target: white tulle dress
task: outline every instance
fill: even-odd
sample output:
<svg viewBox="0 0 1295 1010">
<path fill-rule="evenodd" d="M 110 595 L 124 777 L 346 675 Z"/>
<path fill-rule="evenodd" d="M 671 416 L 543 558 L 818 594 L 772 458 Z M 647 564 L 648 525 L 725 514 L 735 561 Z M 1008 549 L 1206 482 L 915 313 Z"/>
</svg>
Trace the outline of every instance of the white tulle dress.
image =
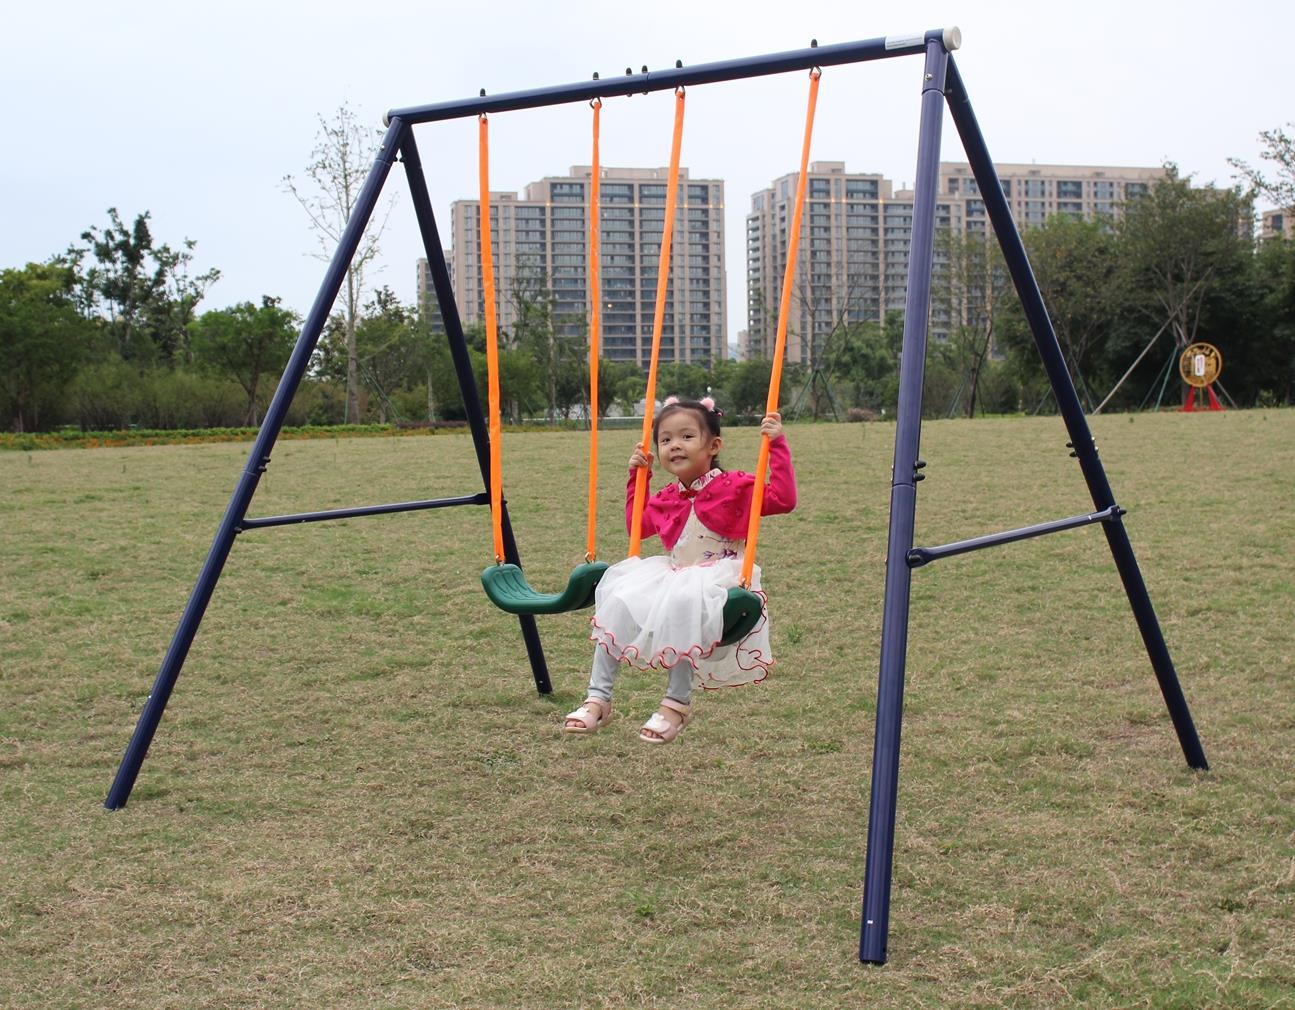
<svg viewBox="0 0 1295 1010">
<path fill-rule="evenodd" d="M 590 638 L 614 659 L 642 670 L 669 668 L 682 661 L 692 665 L 694 686 L 709 689 L 759 682 L 765 678 L 774 662 L 770 651 L 767 601 L 760 587 L 760 567 L 754 567 L 751 587 L 762 599 L 762 619 L 748 635 L 733 646 L 719 646 L 723 631 L 723 611 L 729 589 L 739 584 L 745 540 L 725 539 L 701 523 L 694 510 L 690 513 L 680 536 L 669 554 L 625 559 L 606 570 L 598 585 Z M 721 471 L 714 469 L 691 485 L 697 491 Z"/>
</svg>

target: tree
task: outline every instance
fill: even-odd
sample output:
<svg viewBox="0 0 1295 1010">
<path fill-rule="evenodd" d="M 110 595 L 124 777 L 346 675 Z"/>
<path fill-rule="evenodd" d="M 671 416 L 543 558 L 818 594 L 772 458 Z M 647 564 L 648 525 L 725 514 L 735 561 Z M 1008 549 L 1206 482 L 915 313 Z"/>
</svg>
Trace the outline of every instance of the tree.
<svg viewBox="0 0 1295 1010">
<path fill-rule="evenodd" d="M 831 373 L 849 383 L 852 388 L 852 407 L 892 407 L 897 394 L 897 363 L 893 356 L 882 326 L 874 322 L 853 324 L 845 328 L 835 347 L 829 367 Z"/>
<path fill-rule="evenodd" d="M 545 284 L 542 272 L 533 265 L 524 265 L 516 274 L 510 294 L 515 320 L 506 340 L 507 346 L 530 355 L 543 384 L 547 417 L 551 423 L 560 415 L 566 415 L 573 405 L 585 401 L 587 386 L 584 342 L 568 333 L 580 329 L 573 320 L 555 318 L 556 297 Z"/>
<path fill-rule="evenodd" d="M 1265 146 L 1260 159 L 1273 162 L 1277 174 L 1272 177 L 1265 176 L 1259 169 L 1253 168 L 1240 159 L 1228 159 L 1229 163 L 1237 170 L 1244 181 L 1248 183 L 1252 195 L 1262 196 L 1280 208 L 1295 208 L 1295 140 L 1279 127 L 1273 130 L 1263 131 L 1258 135 Z"/>
<path fill-rule="evenodd" d="M 1119 251 L 1128 287 L 1135 294 L 1132 305 L 1158 326 L 1166 322 L 1179 350 L 1196 341 L 1203 327 L 1209 332 L 1210 314 L 1222 315 L 1233 292 L 1243 287 L 1253 251 L 1251 203 L 1239 190 L 1192 186 L 1190 177 L 1181 177 L 1173 164 L 1166 164 L 1166 175 L 1146 195 L 1127 203 L 1118 229 Z M 1188 387 L 1182 384 L 1184 403 Z"/>
<path fill-rule="evenodd" d="M 1229 386 L 1238 397 L 1244 396 L 1249 402 L 1272 403 L 1291 403 L 1295 398 L 1295 241 L 1274 241 L 1263 244 L 1255 259 L 1254 309 L 1255 315 L 1248 340 L 1224 361 L 1230 376 Z"/>
<path fill-rule="evenodd" d="M 419 308 L 416 324 L 416 339 L 413 365 L 425 384 L 426 398 L 426 421 L 431 422 L 438 420 L 438 413 L 444 409 L 445 400 L 438 395 L 438 376 L 455 377 L 447 337 L 439 317 L 427 311 L 428 305 L 424 302 Z"/>
<path fill-rule="evenodd" d="M 192 329 L 195 360 L 201 366 L 237 381 L 248 395 L 244 423 L 253 426 L 259 424 L 259 393 L 261 376 L 283 370 L 297 338 L 298 319 L 294 313 L 281 307 L 277 298 L 263 296 L 261 306 L 246 302 L 221 310 L 214 310 L 203 314 Z"/>
<path fill-rule="evenodd" d="M 87 347 L 91 326 L 78 311 L 75 301 L 75 275 L 67 264 L 28 264 L 25 268 L 0 270 L 0 354 L 6 415 L 13 430 L 19 432 L 38 427 L 40 423 L 38 394 L 43 390 L 61 387 L 71 379 Z"/>
<path fill-rule="evenodd" d="M 83 312 L 102 315 L 122 359 L 144 361 L 159 359 L 172 367 L 188 354 L 188 327 L 205 292 L 221 275 L 215 268 L 191 278 L 189 271 L 196 242 L 186 238 L 178 251 L 165 244 L 155 246 L 147 211 L 138 215 L 129 227 L 122 222 L 116 208 L 108 208 L 109 225 L 102 230 L 93 226 L 80 235 L 89 247 L 69 247 L 66 259 L 79 270 L 89 254 L 94 261 L 82 271 L 79 296 Z"/>
<path fill-rule="evenodd" d="M 534 358 L 527 352 L 515 349 L 501 349 L 498 356 L 499 366 L 500 395 L 502 403 L 501 412 L 511 417 L 514 422 L 519 422 L 526 416 L 533 416 L 537 405 L 544 402 L 544 378 Z M 488 397 L 486 360 L 484 354 L 473 352 L 472 357 L 473 370 L 477 379 L 479 395 L 483 409 L 487 409 Z"/>
<path fill-rule="evenodd" d="M 361 380 L 379 397 L 379 421 L 386 423 L 392 410 L 390 397 L 398 389 L 411 387 L 422 379 L 426 368 L 424 348 L 425 338 L 419 326 L 415 308 L 402 305 L 390 288 L 383 286 L 377 290 L 373 299 L 365 306 L 364 315 L 357 328 L 356 343 Z"/>
<path fill-rule="evenodd" d="M 680 362 L 664 362 L 658 364 L 657 396 L 663 398 L 672 394 L 682 399 L 699 399 L 707 394 L 707 389 L 711 385 L 710 376 L 706 368 L 699 364 Z"/>
<path fill-rule="evenodd" d="M 966 416 L 974 417 L 981 378 L 993 349 L 997 323 L 1010 289 L 1010 282 L 997 242 L 989 234 L 958 234 L 943 230 L 937 238 L 937 251 L 943 261 L 932 277 L 932 315 L 938 318 L 942 316 L 949 326 L 948 360 L 959 375 L 959 387 L 953 398 L 965 403 Z"/>
<path fill-rule="evenodd" d="M 640 369 L 632 362 L 611 360 L 603 358 L 598 362 L 599 381 L 598 385 L 599 403 L 599 418 L 605 417 L 613 403 L 623 403 L 627 398 L 632 406 L 643 394 L 645 380 Z"/>
<path fill-rule="evenodd" d="M 739 362 L 729 383 L 729 392 L 733 412 L 741 414 L 751 414 L 762 413 L 767 402 L 768 390 L 772 368 L 772 360 L 768 358 L 754 358 Z M 793 382 L 785 381 L 784 386 L 791 386 Z M 790 380 L 790 371 L 784 373 Z"/>
<path fill-rule="evenodd" d="M 808 337 L 802 335 L 800 341 L 801 361 L 808 365 L 808 378 L 794 399 L 794 404 L 799 404 L 807 391 L 810 397 L 812 417 L 816 420 L 820 417 L 825 401 L 836 414 L 831 387 L 833 364 L 850 327 L 857 324 L 867 311 L 861 300 L 867 288 L 861 265 L 847 258 L 832 262 L 826 253 L 815 253 L 812 249 L 807 256 L 802 256 L 799 272 L 793 285 L 793 301 L 800 306 L 799 317 L 807 321 Z M 792 328 L 788 325 L 788 347 L 792 344 Z"/>
<path fill-rule="evenodd" d="M 1084 221 L 1060 214 L 1025 232 L 1022 239 L 1061 348 L 1082 398 L 1094 383 L 1102 384 L 1114 379 L 1111 340 L 1116 337 L 1128 300 L 1127 277 L 1120 269 L 1116 236 L 1105 221 Z M 1038 386 L 1043 378 L 1042 363 L 1019 300 L 1009 299 L 1000 324 L 1001 343 L 1018 373 Z"/>
<path fill-rule="evenodd" d="M 353 211 L 376 153 L 378 131 L 362 128 L 349 104 L 343 103 L 329 120 L 319 115 L 319 130 L 306 172 L 311 184 L 308 188 L 287 174 L 282 183 L 306 212 L 320 247 L 316 257 L 326 263 L 331 260 Z M 359 391 L 360 387 L 356 334 L 365 288 L 366 272 L 378 254 L 380 241 L 393 203 L 388 202 L 385 214 L 370 221 L 354 257 L 348 265 L 341 297 L 341 315 L 346 352 L 346 423 L 357 423 L 360 415 Z"/>
</svg>

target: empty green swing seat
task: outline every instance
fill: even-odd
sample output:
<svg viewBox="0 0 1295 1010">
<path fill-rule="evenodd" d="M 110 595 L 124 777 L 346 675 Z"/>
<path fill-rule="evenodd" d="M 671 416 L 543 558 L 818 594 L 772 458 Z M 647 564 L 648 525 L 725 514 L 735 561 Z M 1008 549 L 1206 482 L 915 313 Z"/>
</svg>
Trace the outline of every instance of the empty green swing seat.
<svg viewBox="0 0 1295 1010">
<path fill-rule="evenodd" d="M 572 572 L 564 592 L 553 594 L 539 593 L 529 585 L 522 570 L 514 564 L 493 565 L 482 571 L 481 580 L 487 594 L 493 603 L 506 612 L 514 614 L 554 614 L 587 608 L 593 604 L 596 586 L 608 567 L 606 562 L 591 562 L 578 565 Z"/>
</svg>

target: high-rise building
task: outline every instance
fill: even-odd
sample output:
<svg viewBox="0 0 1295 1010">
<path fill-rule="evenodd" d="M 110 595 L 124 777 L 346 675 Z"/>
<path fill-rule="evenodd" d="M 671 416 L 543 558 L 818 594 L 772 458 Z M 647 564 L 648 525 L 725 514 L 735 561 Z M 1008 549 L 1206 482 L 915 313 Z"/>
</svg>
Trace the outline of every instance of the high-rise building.
<svg viewBox="0 0 1295 1010">
<path fill-rule="evenodd" d="M 880 318 L 883 295 L 882 233 L 893 226 L 883 220 L 891 195 L 891 183 L 878 175 L 845 173 L 844 162 L 813 162 L 809 169 L 796 275 L 789 315 L 787 361 L 808 362 L 837 325 Z M 769 189 L 753 194 L 747 222 L 747 330 L 738 355 L 744 359 L 768 356 L 772 352 L 782 292 L 788 239 L 795 203 L 797 172 L 776 179 Z M 906 236 L 911 230 L 911 209 L 905 220 Z"/>
<path fill-rule="evenodd" d="M 491 194 L 491 239 L 496 278 L 496 309 L 500 328 L 506 332 L 517 323 L 519 305 L 539 291 L 551 292 L 557 332 L 585 336 L 592 307 L 590 299 L 588 212 L 592 168 L 578 165 L 566 177 L 549 177 L 528 185 L 523 195 L 504 192 Z M 647 364 L 650 355 L 668 173 L 666 168 L 604 168 L 600 169 L 599 245 L 603 358 Z M 714 179 L 690 179 L 681 167 L 670 261 L 670 273 L 661 349 L 662 361 L 707 362 L 727 355 L 723 183 Z M 479 200 L 458 200 L 452 205 L 453 285 L 462 320 L 467 326 L 484 319 L 484 298 L 481 277 Z"/>
<path fill-rule="evenodd" d="M 882 322 L 887 311 L 904 309 L 912 227 L 913 191 L 895 189 L 890 181 L 877 174 L 847 173 L 844 162 L 812 162 L 808 175 L 799 254 L 788 327 L 787 360 L 806 363 L 815 361 L 832 333 L 842 326 L 859 322 Z M 1018 227 L 1034 226 L 1059 213 L 1089 220 L 1102 216 L 1118 219 L 1123 202 L 1148 190 L 1164 173 L 1164 169 L 1005 164 L 996 167 Z M 771 187 L 753 195 L 747 221 L 748 320 L 741 358 L 768 356 L 773 349 L 786 259 L 788 231 L 794 208 L 797 172 L 775 179 Z M 964 163 L 940 163 L 935 228 L 959 234 L 985 234 L 989 228 L 985 206 L 970 167 Z M 947 321 L 935 313 L 930 325 L 937 340 L 947 331 Z"/>
<path fill-rule="evenodd" d="M 1265 240 L 1277 238 L 1283 238 L 1287 240 L 1295 240 L 1295 208 L 1269 210 L 1262 212 L 1261 219 L 1260 239 Z"/>
<path fill-rule="evenodd" d="M 445 330 L 441 307 L 435 293 L 427 258 L 419 258 L 417 262 L 417 282 L 418 308 L 421 316 L 428 320 L 430 333 L 443 334 Z M 451 250 L 443 250 L 446 265 L 452 264 L 453 258 Z M 452 265 L 449 268 L 452 273 Z"/>
</svg>

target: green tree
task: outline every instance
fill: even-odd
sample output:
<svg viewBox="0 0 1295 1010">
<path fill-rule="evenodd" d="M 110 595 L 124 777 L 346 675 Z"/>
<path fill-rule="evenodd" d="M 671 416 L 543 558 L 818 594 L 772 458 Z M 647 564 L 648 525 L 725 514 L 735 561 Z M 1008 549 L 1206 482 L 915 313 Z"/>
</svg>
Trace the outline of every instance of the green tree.
<svg viewBox="0 0 1295 1010">
<path fill-rule="evenodd" d="M 1236 291 L 1243 289 L 1253 256 L 1251 201 L 1238 190 L 1191 186 L 1190 177 L 1181 177 L 1173 164 L 1167 164 L 1165 178 L 1156 183 L 1146 195 L 1127 203 L 1118 230 L 1118 249 L 1133 307 L 1157 327 L 1167 322 L 1176 347 L 1182 349 L 1208 334 L 1216 339 L 1228 332 L 1225 317 L 1236 314 L 1228 303 Z M 1184 400 L 1188 386 L 1182 386 Z"/>
<path fill-rule="evenodd" d="M 1248 338 L 1224 358 L 1229 389 L 1248 402 L 1273 403 L 1290 403 L 1295 401 L 1295 242 L 1287 241 L 1265 242 L 1256 255 L 1253 306 L 1253 322 L 1248 331 Z"/>
<path fill-rule="evenodd" d="M 364 383 L 377 396 L 379 420 L 385 424 L 393 410 L 390 398 L 397 390 L 414 386 L 422 380 L 425 370 L 425 337 L 419 326 L 416 309 L 401 304 L 393 292 L 384 285 L 376 291 L 374 297 L 365 307 L 363 317 L 356 329 L 356 344 L 360 374 Z"/>
<path fill-rule="evenodd" d="M 75 299 L 76 276 L 66 264 L 52 263 L 0 271 L 0 365 L 3 369 L 3 392 L 6 416 L 13 430 L 19 432 L 40 427 L 41 420 L 39 407 L 42 392 L 58 392 L 71 379 L 89 344 L 91 325 L 78 311 Z"/>
<path fill-rule="evenodd" d="M 259 425 L 259 401 L 261 380 L 264 375 L 280 372 L 285 366 L 296 341 L 299 321 L 295 313 L 281 307 L 277 298 L 263 296 L 260 307 L 248 301 L 222 310 L 214 310 L 203 314 L 193 327 L 194 360 L 201 367 L 237 381 L 247 395 L 244 424 Z"/>
<path fill-rule="evenodd" d="M 762 414 L 767 401 L 768 389 L 773 362 L 767 358 L 755 358 L 739 362 L 729 383 L 732 411 L 741 414 Z M 795 383 L 789 371 L 784 371 L 784 388 L 789 388 Z"/>
<path fill-rule="evenodd" d="M 1122 354 L 1124 342 L 1120 337 L 1121 323 L 1125 322 L 1128 302 L 1127 275 L 1121 269 L 1116 235 L 1105 221 L 1084 221 L 1063 215 L 1050 218 L 1043 225 L 1022 234 L 1030 262 L 1063 353 L 1082 399 L 1088 400 L 1089 410 L 1095 405 L 1090 394 L 1116 378 L 1119 354 L 1112 351 L 1112 339 Z M 1011 369 L 1033 389 L 1041 388 L 1047 379 L 1020 301 L 1012 297 L 1005 302 L 1000 327 L 1001 344 L 1011 363 Z"/>
<path fill-rule="evenodd" d="M 623 405 L 628 398 L 631 406 L 643 395 L 645 380 L 639 368 L 633 362 L 611 360 L 603 358 L 598 362 L 599 380 L 599 417 L 605 417 L 611 406 L 615 403 Z"/>
<path fill-rule="evenodd" d="M 846 327 L 835 346 L 829 366 L 829 373 L 849 384 L 852 392 L 852 406 L 880 409 L 884 407 L 893 408 L 894 399 L 897 395 L 897 367 L 882 326 L 877 323 L 857 323 Z"/>
<path fill-rule="evenodd" d="M 430 312 L 426 301 L 420 304 L 416 326 L 417 337 L 413 364 L 424 384 L 426 403 L 426 420 L 434 423 L 445 406 L 445 400 L 438 395 L 438 377 L 455 378 L 447 337 L 439 316 Z"/>
<path fill-rule="evenodd" d="M 180 250 L 154 243 L 147 211 L 138 215 L 129 227 L 120 218 L 116 208 L 108 208 L 109 225 L 101 230 L 93 226 L 80 236 L 89 246 L 68 248 L 67 259 L 80 274 L 79 302 L 86 313 L 103 317 L 120 357 L 144 363 L 159 360 L 172 366 L 188 357 L 188 328 L 205 293 L 221 274 L 215 268 L 192 277 L 190 273 L 196 241 L 185 239 Z"/>
<path fill-rule="evenodd" d="M 682 399 L 698 399 L 706 395 L 711 384 L 709 371 L 700 364 L 679 362 L 664 362 L 658 365 L 657 395 L 660 400 L 672 394 Z"/>
</svg>

